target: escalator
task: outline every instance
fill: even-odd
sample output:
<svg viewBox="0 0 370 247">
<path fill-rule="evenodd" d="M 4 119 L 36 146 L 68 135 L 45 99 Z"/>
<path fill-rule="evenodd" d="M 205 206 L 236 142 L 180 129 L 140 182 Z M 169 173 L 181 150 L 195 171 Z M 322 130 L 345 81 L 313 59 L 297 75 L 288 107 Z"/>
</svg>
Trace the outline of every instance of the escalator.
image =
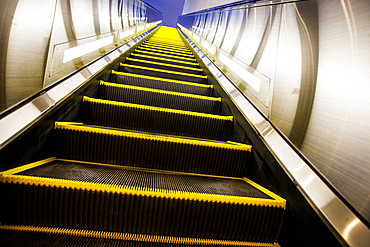
<svg viewBox="0 0 370 247">
<path fill-rule="evenodd" d="M 0 195 L 3 201 L 0 211 L 0 244 L 6 246 L 89 246 L 93 245 L 168 246 L 211 245 L 224 246 L 278 246 L 277 240 L 282 225 L 285 207 L 285 200 L 250 180 L 246 177 L 252 146 L 233 139 L 234 118 L 214 90 L 203 70 L 190 50 L 182 40 L 175 28 L 161 27 L 153 36 L 146 40 L 126 57 L 121 59 L 119 69 L 110 71 L 109 80 L 99 82 L 97 97 L 83 96 L 79 118 L 82 122 L 55 121 L 52 137 L 55 144 L 52 157 L 2 172 L 0 176 Z"/>
</svg>

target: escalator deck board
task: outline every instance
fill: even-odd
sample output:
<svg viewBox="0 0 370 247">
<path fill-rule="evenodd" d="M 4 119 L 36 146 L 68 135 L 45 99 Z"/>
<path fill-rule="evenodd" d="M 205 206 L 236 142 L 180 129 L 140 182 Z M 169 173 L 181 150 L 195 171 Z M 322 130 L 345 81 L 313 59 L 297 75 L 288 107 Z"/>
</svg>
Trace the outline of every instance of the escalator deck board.
<svg viewBox="0 0 370 247">
<path fill-rule="evenodd" d="M 275 199 L 249 183 L 242 179 L 212 176 L 166 171 L 142 169 L 131 167 L 125 167 L 110 165 L 99 165 L 72 161 L 54 160 L 45 164 L 28 169 L 14 174 L 14 175 L 67 180 L 91 183 L 112 185 L 120 187 L 134 187 L 138 190 L 161 191 L 179 191 L 192 193 L 230 196 L 255 198 L 274 201 Z"/>
</svg>

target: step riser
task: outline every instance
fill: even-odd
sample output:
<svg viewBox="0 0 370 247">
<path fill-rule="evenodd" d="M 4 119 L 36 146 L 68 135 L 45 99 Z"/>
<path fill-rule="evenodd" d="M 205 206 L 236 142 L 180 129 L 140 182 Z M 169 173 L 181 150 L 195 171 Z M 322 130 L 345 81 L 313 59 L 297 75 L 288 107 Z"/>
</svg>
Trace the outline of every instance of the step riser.
<svg viewBox="0 0 370 247">
<path fill-rule="evenodd" d="M 161 63 L 166 63 L 174 65 L 183 66 L 191 68 L 200 68 L 199 65 L 195 65 L 184 63 L 183 63 L 180 61 L 174 62 L 176 61 L 167 61 L 170 60 L 177 60 L 175 59 L 171 59 L 165 60 L 159 59 L 162 57 L 149 56 L 145 57 L 139 56 L 135 54 L 131 54 L 131 56 L 130 57 L 138 59 L 144 59 L 148 61 L 156 62 Z M 164 56 L 163 58 L 165 59 Z"/>
<path fill-rule="evenodd" d="M 178 114 L 167 112 L 153 111 L 146 109 L 141 109 L 122 106 L 118 106 L 85 101 L 83 104 L 83 120 L 84 124 L 106 126 L 124 129 L 131 129 L 148 132 L 182 136 L 187 136 L 205 139 L 210 139 L 224 141 L 228 140 L 231 131 L 232 121 L 228 120 L 215 119 L 204 117 Z"/>
<path fill-rule="evenodd" d="M 56 145 L 56 157 L 63 159 L 75 160 L 138 167 L 153 169 L 166 170 L 204 174 L 208 174 L 237 177 L 243 177 L 246 172 L 250 152 L 243 150 L 239 150 L 196 145 L 184 143 L 178 143 L 156 140 L 142 139 L 133 137 L 112 135 L 74 130 L 57 129 L 53 131 L 58 141 Z"/>
<path fill-rule="evenodd" d="M 157 93 L 150 92 L 131 89 L 129 89 L 100 85 L 99 92 L 100 98 L 108 100 L 139 104 L 168 108 L 191 111 L 207 113 L 214 114 L 218 114 L 221 106 L 221 102 L 194 98 L 180 97 L 180 96 Z"/>
<path fill-rule="evenodd" d="M 178 80 L 191 82 L 198 83 L 203 83 L 203 84 L 207 83 L 207 79 L 196 77 L 183 75 L 175 74 L 164 72 L 154 71 L 145 69 L 133 68 L 124 66 L 120 66 L 120 71 L 123 72 L 130 73 L 139 74 L 164 78 Z"/>
<path fill-rule="evenodd" d="M 175 83 L 157 80 L 148 79 L 128 76 L 115 74 L 111 74 L 110 82 L 111 82 L 142 87 L 152 88 L 156 89 L 172 91 L 192 94 L 208 96 L 212 96 L 213 89 L 211 88 L 201 87 L 188 85 L 179 83 Z"/>
<path fill-rule="evenodd" d="M 170 54 L 166 54 L 153 52 L 137 50 L 135 50 L 135 53 L 145 55 L 157 57 L 163 58 L 176 60 L 180 61 L 189 62 L 197 62 L 196 59 L 190 59 L 182 58 L 178 56 L 171 56 Z"/>
<path fill-rule="evenodd" d="M 35 185 L 0 183 L 1 195 L 3 200 L 1 220 L 2 224 L 12 224 L 82 229 L 168 236 L 172 236 L 260 242 L 274 242 L 284 213 L 282 208 L 259 207 L 246 205 L 175 199 L 135 195 L 58 187 Z"/>
<path fill-rule="evenodd" d="M 159 64 L 148 63 L 137 61 L 127 60 L 126 63 L 129 64 L 140 66 L 142 66 L 159 69 L 169 70 L 179 72 L 192 74 L 197 75 L 203 75 L 203 73 L 202 71 L 194 70 L 172 66 L 167 66 Z M 142 60 L 147 60 L 145 59 L 139 59 Z"/>
</svg>

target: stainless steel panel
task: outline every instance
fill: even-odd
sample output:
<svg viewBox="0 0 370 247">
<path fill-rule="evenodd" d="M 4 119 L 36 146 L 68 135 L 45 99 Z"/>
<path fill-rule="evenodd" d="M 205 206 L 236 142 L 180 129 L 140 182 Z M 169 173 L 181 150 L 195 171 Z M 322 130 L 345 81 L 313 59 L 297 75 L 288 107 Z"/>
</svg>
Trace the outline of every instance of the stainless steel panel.
<svg viewBox="0 0 370 247">
<path fill-rule="evenodd" d="M 6 107 L 9 107 L 37 92 L 42 89 L 42 83 L 45 70 L 46 60 L 50 35 L 51 33 L 56 1 L 41 0 L 36 2 L 31 0 L 19 0 L 14 15 L 8 39 L 6 62 L 5 79 Z"/>
<path fill-rule="evenodd" d="M 368 95 L 370 91 L 370 44 L 369 40 L 370 26 L 369 4 L 365 1 L 358 0 L 333 2 L 326 0 L 324 1 L 317 1 L 319 13 L 319 62 L 316 93 L 310 121 L 305 139 L 302 146 L 301 150 L 366 220 L 370 223 L 370 150 L 368 144 L 370 140 L 370 130 L 368 126 L 370 119 L 370 99 Z"/>
<path fill-rule="evenodd" d="M 370 242 L 370 230 L 340 199 L 319 177 L 274 128 L 248 100 L 238 91 L 233 83 L 220 72 L 220 70 L 190 39 L 186 37 L 187 40 L 215 77 L 223 88 L 228 94 L 238 108 L 255 130 L 261 137 L 274 155 L 280 162 L 281 165 L 302 193 L 327 220 L 348 245 L 353 246 L 366 247 Z"/>
<path fill-rule="evenodd" d="M 69 96 L 83 84 L 87 80 L 106 67 L 111 62 L 124 52 L 128 50 L 139 41 L 146 38 L 149 33 L 145 32 L 119 47 L 113 52 L 103 57 L 76 73 L 60 84 L 52 88 L 17 110 L 10 114 L 0 119 L 0 149 L 2 148 L 15 138 L 23 131 L 33 124 L 37 120 L 42 117 L 44 113 L 50 110 L 55 105 L 59 104 L 64 99 Z"/>
</svg>

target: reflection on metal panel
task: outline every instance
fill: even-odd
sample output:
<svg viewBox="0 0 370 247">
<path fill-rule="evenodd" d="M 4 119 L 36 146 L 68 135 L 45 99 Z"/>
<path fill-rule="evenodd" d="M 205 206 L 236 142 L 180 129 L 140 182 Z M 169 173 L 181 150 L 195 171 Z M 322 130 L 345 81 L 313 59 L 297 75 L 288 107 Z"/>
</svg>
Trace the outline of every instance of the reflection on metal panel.
<svg viewBox="0 0 370 247">
<path fill-rule="evenodd" d="M 58 81 L 127 41 L 133 35 L 137 35 L 146 28 L 145 23 L 153 23 L 162 19 L 162 14 L 158 11 L 138 0 L 113 0 L 109 1 L 95 0 L 55 0 L 51 1 L 43 0 L 37 2 L 29 0 L 20 0 L 18 1 L 2 1 L 0 6 L 5 19 L 1 19 L 1 46 L 0 53 L 1 57 L 0 104 L 0 112 L 39 92 L 46 87 Z M 94 44 L 101 44 L 95 49 L 85 49 L 85 54 L 77 54 L 74 58 L 63 60 L 65 50 L 77 47 L 86 47 Z M 134 29 L 134 34 L 119 38 L 119 34 Z M 108 43 L 101 43 L 109 39 Z"/>
<path fill-rule="evenodd" d="M 206 65 L 235 104 L 251 125 L 260 136 L 279 161 L 283 168 L 290 176 L 298 188 L 302 191 L 304 196 L 313 204 L 339 235 L 349 246 L 367 247 L 370 240 L 370 230 L 362 220 L 346 205 L 341 200 L 327 185 L 306 162 L 284 139 L 276 130 L 246 98 L 236 87 L 231 81 L 222 74 L 217 66 L 211 62 L 188 36 L 186 39 Z"/>
<path fill-rule="evenodd" d="M 50 89 L 30 102 L 19 108 L 10 114 L 0 119 L 0 149 L 2 148 L 19 135 L 20 133 L 28 128 L 46 112 L 69 96 L 80 86 L 90 78 L 99 72 L 123 53 L 128 50 L 138 42 L 148 36 L 150 32 L 145 32 L 119 47 L 114 51 L 106 55 L 73 75 L 61 83 Z"/>
<path fill-rule="evenodd" d="M 0 82 L 5 85 L 6 103 L 6 107 L 9 107 L 37 92 L 42 89 L 42 84 L 46 62 L 45 59 L 47 55 L 49 38 L 51 33 L 56 1 L 52 1 L 44 0 L 35 2 L 31 0 L 19 0 L 14 15 L 11 28 L 7 38 L 8 40 L 7 47 L 6 61 L 5 81 Z M 3 107 L 0 111 L 4 110 Z"/>
</svg>

